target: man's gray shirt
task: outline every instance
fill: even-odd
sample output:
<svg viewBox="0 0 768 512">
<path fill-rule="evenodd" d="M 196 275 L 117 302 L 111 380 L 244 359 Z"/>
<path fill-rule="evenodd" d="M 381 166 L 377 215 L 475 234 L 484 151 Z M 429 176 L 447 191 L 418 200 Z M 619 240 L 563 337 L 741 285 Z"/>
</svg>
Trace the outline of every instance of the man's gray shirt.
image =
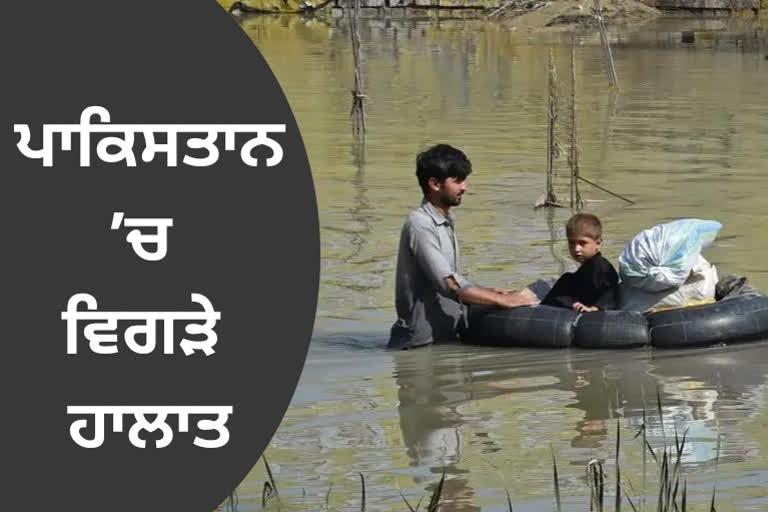
<svg viewBox="0 0 768 512">
<path fill-rule="evenodd" d="M 409 348 L 434 342 L 458 340 L 457 327 L 463 315 L 463 307 L 458 301 L 458 292 L 473 285 L 459 274 L 459 250 L 454 228 L 454 214 L 449 211 L 448 217 L 443 216 L 432 204 L 425 200 L 420 207 L 411 212 L 407 218 L 402 229 L 397 262 L 395 301 L 398 319 L 392 327 L 389 348 Z M 446 277 L 453 277 L 460 289 L 455 291 L 450 289 L 446 282 Z"/>
</svg>

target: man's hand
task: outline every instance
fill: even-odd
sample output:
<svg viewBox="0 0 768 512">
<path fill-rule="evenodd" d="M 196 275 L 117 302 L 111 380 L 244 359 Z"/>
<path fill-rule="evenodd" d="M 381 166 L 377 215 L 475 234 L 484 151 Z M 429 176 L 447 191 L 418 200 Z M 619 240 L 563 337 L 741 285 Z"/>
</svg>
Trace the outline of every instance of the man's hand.
<svg viewBox="0 0 768 512">
<path fill-rule="evenodd" d="M 521 292 L 503 288 L 489 288 L 474 286 L 463 290 L 459 294 L 459 300 L 467 304 L 471 304 L 494 305 L 499 307 L 508 308 L 523 306 L 535 305 L 539 303 L 538 298 L 531 292 L 527 289 Z M 454 278 L 450 276 L 446 278 L 446 286 L 452 290 L 459 290 L 458 284 Z"/>
<path fill-rule="evenodd" d="M 580 312 L 593 312 L 600 311 L 598 310 L 600 309 L 595 306 L 587 306 L 579 302 L 575 302 L 572 307 L 575 311 Z"/>
<path fill-rule="evenodd" d="M 504 294 L 500 294 L 497 303 L 498 306 L 506 308 L 512 308 L 522 306 L 530 306 L 538 304 L 539 302 L 536 298 L 526 294 L 514 291 Z"/>
</svg>

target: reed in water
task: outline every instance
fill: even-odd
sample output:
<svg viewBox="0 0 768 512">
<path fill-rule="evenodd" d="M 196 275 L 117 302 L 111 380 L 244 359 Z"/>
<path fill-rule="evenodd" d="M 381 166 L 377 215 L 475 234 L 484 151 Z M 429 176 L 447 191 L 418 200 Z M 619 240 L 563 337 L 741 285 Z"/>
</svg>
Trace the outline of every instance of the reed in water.
<svg viewBox="0 0 768 512">
<path fill-rule="evenodd" d="M 687 442 L 687 430 L 680 436 L 675 426 L 674 444 L 668 442 L 665 434 L 663 438 L 663 445 L 655 450 L 647 439 L 646 411 L 643 407 L 643 421 L 634 437 L 643 444 L 643 481 L 640 493 L 636 492 L 630 480 L 622 480 L 620 451 L 621 447 L 620 418 L 616 424 L 615 487 L 613 512 L 629 511 L 635 512 L 685 512 L 688 506 L 687 481 L 683 471 L 682 455 Z M 602 460 L 593 459 L 586 466 L 585 482 L 589 493 L 589 512 L 607 512 L 612 509 L 606 508 L 606 476 Z M 414 505 L 400 492 L 403 504 L 409 512 L 438 512 L 442 503 L 447 470 L 443 469 L 441 477 L 422 509 L 425 495 Z M 268 480 L 263 484 L 262 509 L 280 510 L 281 504 L 274 475 L 267 460 L 263 457 Z M 650 507 L 647 501 L 646 475 L 645 464 L 649 455 L 659 469 L 655 507 Z M 556 455 L 552 448 L 553 500 L 553 509 L 557 512 L 563 511 Z M 367 504 L 366 480 L 363 473 L 358 473 L 360 481 L 360 511 L 365 512 Z M 237 494 L 233 493 L 217 510 L 229 512 L 237 512 Z M 709 507 L 709 512 L 716 512 L 716 486 L 714 486 Z M 657 389 L 657 402 L 660 425 L 664 431 L 660 394 Z M 514 511 L 513 496 L 505 489 L 508 512 Z M 325 497 L 325 510 L 330 510 L 330 497 L 333 486 L 331 482 Z M 715 467 L 719 461 L 720 437 L 718 433 Z"/>
</svg>

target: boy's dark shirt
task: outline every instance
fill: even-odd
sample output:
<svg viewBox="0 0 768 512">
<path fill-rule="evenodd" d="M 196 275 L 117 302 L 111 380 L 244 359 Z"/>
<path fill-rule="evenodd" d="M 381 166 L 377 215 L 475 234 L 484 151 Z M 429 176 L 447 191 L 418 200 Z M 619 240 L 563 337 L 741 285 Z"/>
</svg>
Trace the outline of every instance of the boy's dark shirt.
<svg viewBox="0 0 768 512">
<path fill-rule="evenodd" d="M 587 261 L 574 273 L 567 273 L 561 276 L 541 303 L 550 306 L 571 308 L 576 301 L 588 306 L 595 306 L 602 310 L 607 309 L 616 309 L 618 302 L 618 275 L 611 263 L 598 252 L 597 254 Z"/>
</svg>

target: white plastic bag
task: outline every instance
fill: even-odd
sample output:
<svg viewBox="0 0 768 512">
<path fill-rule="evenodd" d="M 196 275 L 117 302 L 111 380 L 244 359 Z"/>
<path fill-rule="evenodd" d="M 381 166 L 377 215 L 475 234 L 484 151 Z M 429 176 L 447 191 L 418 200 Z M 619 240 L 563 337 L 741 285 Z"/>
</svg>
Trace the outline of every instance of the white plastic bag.
<svg viewBox="0 0 768 512">
<path fill-rule="evenodd" d="M 652 292 L 622 282 L 620 290 L 620 309 L 630 311 L 645 312 L 651 310 L 656 310 L 685 307 L 715 301 L 715 288 L 719 279 L 716 268 L 699 254 L 697 261 L 688 278 L 680 287 L 662 291 Z"/>
<path fill-rule="evenodd" d="M 639 288 L 649 292 L 657 292 L 677 288 L 683 285 L 689 277 L 700 256 L 701 250 L 711 244 L 722 226 L 719 222 L 711 220 L 689 219 L 683 219 L 669 223 L 657 225 L 640 233 L 625 247 L 619 258 L 619 274 L 625 286 Z"/>
</svg>

